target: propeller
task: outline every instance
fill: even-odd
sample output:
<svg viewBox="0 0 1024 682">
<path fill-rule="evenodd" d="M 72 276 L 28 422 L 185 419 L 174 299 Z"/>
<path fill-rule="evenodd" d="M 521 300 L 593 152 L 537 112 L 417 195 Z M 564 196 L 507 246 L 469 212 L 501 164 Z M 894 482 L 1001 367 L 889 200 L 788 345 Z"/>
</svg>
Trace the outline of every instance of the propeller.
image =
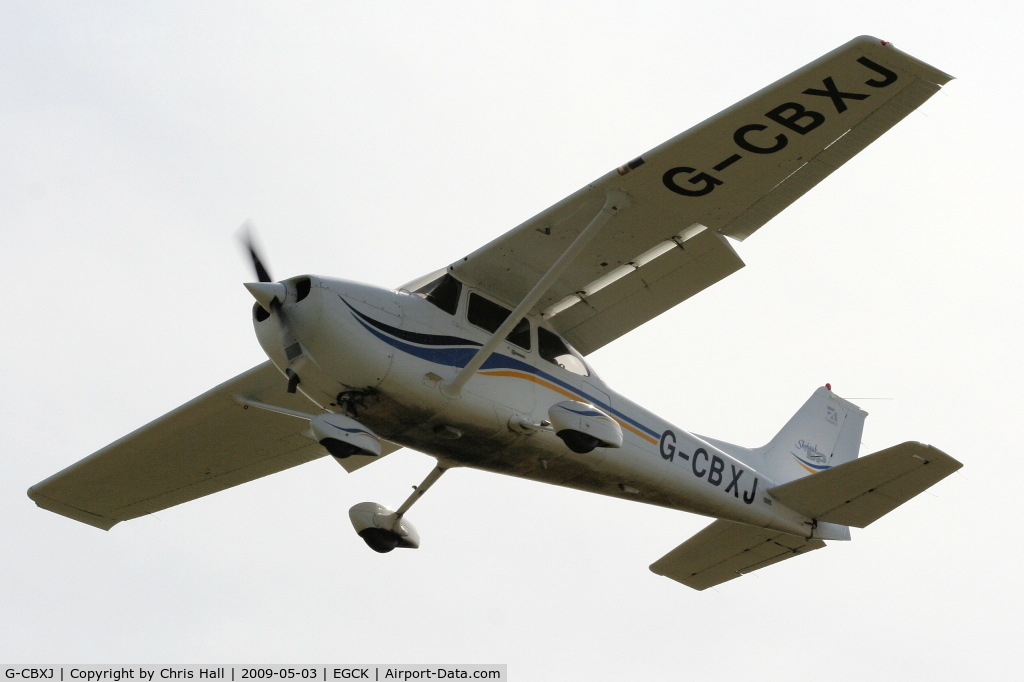
<svg viewBox="0 0 1024 682">
<path fill-rule="evenodd" d="M 244 283 L 245 287 L 269 315 L 276 318 L 280 330 L 281 344 L 286 358 L 289 363 L 301 354 L 301 347 L 292 333 L 282 306 L 288 295 L 288 286 L 279 282 L 274 282 L 257 249 L 251 223 L 247 222 L 239 229 L 238 237 L 249 254 L 258 282 Z M 285 369 L 288 380 L 288 393 L 295 393 L 300 380 L 299 376 L 290 368 Z"/>
<path fill-rule="evenodd" d="M 263 283 L 268 282 L 272 282 L 273 280 L 258 253 L 253 236 L 253 228 L 251 223 L 247 222 L 240 228 L 239 237 L 245 247 L 248 251 L 251 259 L 259 282 Z"/>
</svg>

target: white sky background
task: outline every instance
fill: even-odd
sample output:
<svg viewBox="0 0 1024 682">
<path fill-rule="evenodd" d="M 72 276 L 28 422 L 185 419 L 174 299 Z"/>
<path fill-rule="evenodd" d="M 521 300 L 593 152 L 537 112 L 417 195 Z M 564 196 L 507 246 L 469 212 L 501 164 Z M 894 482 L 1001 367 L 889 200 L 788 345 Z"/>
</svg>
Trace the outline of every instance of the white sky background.
<svg viewBox="0 0 1024 682">
<path fill-rule="evenodd" d="M 4 276 L 0 411 L 0 662 L 506 662 L 514 680 L 725 679 L 954 679 L 1012 673 L 1023 603 L 1019 522 L 1021 388 L 1021 30 L 1024 14 L 1018 2 L 439 3 L 8 3 L 0 5 L 0 236 Z M 590 357 L 609 384 L 687 429 L 751 446 L 766 442 L 816 387 L 826 382 L 869 411 L 863 454 L 909 439 L 933 444 L 965 462 L 965 469 L 843 543 L 699 593 L 648 572 L 648 565 L 708 523 L 704 518 L 469 470 L 450 472 L 409 514 L 423 536 L 422 549 L 377 556 L 352 531 L 346 510 L 361 500 L 396 506 L 432 467 L 428 457 L 405 450 L 350 476 L 328 458 L 103 532 L 36 508 L 24 492 L 32 484 L 263 359 L 250 324 L 249 268 L 232 236 L 244 219 L 254 220 L 275 278 L 310 272 L 394 286 L 455 260 L 599 176 L 857 35 L 874 34 L 958 77 L 923 107 L 741 245 L 748 268 Z"/>
</svg>

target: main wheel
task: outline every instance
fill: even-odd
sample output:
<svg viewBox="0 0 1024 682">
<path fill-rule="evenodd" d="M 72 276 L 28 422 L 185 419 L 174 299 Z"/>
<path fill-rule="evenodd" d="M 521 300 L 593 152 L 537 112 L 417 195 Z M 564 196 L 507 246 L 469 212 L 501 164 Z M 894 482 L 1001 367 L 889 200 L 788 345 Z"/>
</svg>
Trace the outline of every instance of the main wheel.
<svg viewBox="0 0 1024 682">
<path fill-rule="evenodd" d="M 338 459 L 344 459 L 357 454 L 367 454 L 354 445 L 334 438 L 325 438 L 318 442 L 322 446 L 333 456 Z"/>
<path fill-rule="evenodd" d="M 555 434 L 563 440 L 569 449 L 577 453 L 583 454 L 591 452 L 600 445 L 600 441 L 596 438 L 588 434 L 577 431 L 566 429 Z"/>
<path fill-rule="evenodd" d="M 377 528 L 367 528 L 358 533 L 370 548 L 379 553 L 387 553 L 396 548 L 400 541 L 399 535 L 395 532 Z"/>
</svg>

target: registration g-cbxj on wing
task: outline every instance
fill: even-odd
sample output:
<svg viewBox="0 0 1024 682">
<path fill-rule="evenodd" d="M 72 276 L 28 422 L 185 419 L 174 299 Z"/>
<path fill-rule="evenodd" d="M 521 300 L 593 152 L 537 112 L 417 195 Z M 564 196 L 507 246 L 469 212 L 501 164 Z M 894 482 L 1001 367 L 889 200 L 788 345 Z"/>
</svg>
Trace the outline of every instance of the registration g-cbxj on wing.
<svg viewBox="0 0 1024 682">
<path fill-rule="evenodd" d="M 820 387 L 768 445 L 751 449 L 693 434 L 651 413 L 603 383 L 584 357 L 739 269 L 743 264 L 729 242 L 744 239 L 939 90 L 951 77 L 877 39 L 860 37 L 624 165 L 449 266 L 395 290 L 309 274 L 274 282 L 253 250 L 259 283 L 245 284 L 254 297 L 253 326 L 269 360 L 30 488 L 37 505 L 102 529 L 330 454 L 349 473 L 405 446 L 433 456 L 438 464 L 396 511 L 374 503 L 356 504 L 349 514 L 358 534 L 376 551 L 418 547 L 421 539 L 406 515 L 412 505 L 451 467 L 466 466 L 715 517 L 715 522 L 651 565 L 651 570 L 699 590 L 850 536 L 849 526 L 864 527 L 962 466 L 934 447 L 910 442 L 858 458 L 865 411 Z"/>
</svg>

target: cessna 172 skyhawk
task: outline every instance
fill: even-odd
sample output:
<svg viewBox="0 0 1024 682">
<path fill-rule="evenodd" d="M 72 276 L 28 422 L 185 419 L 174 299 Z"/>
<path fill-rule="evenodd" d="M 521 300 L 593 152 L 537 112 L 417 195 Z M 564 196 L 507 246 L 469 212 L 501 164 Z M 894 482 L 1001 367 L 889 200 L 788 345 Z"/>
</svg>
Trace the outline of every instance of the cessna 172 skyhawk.
<svg viewBox="0 0 1024 682">
<path fill-rule="evenodd" d="M 689 433 L 612 391 L 583 357 L 741 268 L 743 264 L 728 241 L 744 239 L 934 94 L 951 77 L 875 38 L 860 37 L 610 173 L 444 269 L 394 290 L 309 274 L 274 282 L 249 242 L 259 281 L 245 285 L 254 297 L 255 334 L 270 359 L 34 486 L 27 493 L 39 506 L 102 529 L 330 454 L 349 473 L 405 446 L 435 457 L 438 464 L 397 510 L 366 502 L 350 509 L 351 522 L 368 545 L 379 552 L 420 546 L 419 536 L 405 514 L 449 467 L 466 466 L 710 516 L 718 520 L 650 566 L 653 571 L 700 590 L 781 560 L 850 538 L 849 526 L 864 527 L 962 466 L 934 447 L 911 442 L 857 458 L 866 413 L 822 386 L 765 447 L 750 449 Z"/>
</svg>

